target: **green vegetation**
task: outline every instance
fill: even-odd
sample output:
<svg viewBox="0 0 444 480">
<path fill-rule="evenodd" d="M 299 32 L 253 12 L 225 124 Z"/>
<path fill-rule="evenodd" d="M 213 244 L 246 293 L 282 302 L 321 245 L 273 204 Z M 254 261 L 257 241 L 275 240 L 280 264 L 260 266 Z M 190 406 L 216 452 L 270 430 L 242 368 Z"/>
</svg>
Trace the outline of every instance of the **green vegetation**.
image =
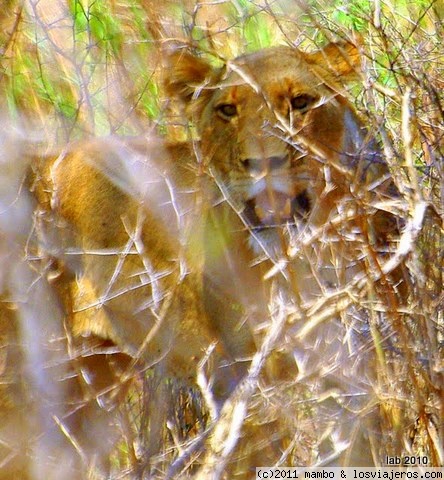
<svg viewBox="0 0 444 480">
<path fill-rule="evenodd" d="M 411 243 L 403 257 L 405 275 L 412 282 L 409 303 L 401 308 L 389 300 L 368 309 L 369 343 L 377 353 L 373 405 L 380 407 L 384 432 L 377 447 L 382 451 L 396 441 L 404 442 L 407 454 L 426 455 L 435 466 L 443 461 L 444 378 L 443 373 L 444 317 L 443 313 L 444 253 L 443 223 L 444 159 L 444 8 L 441 0 L 310 0 L 306 2 L 233 0 L 229 1 L 78 0 L 3 0 L 6 5 L 0 13 L 0 107 L 3 116 L 44 133 L 48 144 L 65 145 L 69 140 L 112 134 L 126 135 L 142 134 L 153 129 L 170 137 L 180 136 L 186 122 L 161 92 L 164 51 L 182 43 L 216 62 L 282 42 L 310 51 L 330 40 L 354 40 L 362 50 L 363 68 L 349 94 L 382 147 L 401 194 L 405 224 L 412 226 Z M 183 443 L 201 433 L 210 416 L 199 393 L 185 386 L 166 381 L 159 387 L 149 375 L 136 379 L 122 408 L 122 437 L 112 464 L 118 472 L 138 470 L 156 442 L 156 468 L 164 472 L 184 449 Z M 252 421 L 260 424 L 270 411 L 282 422 L 297 418 L 301 426 L 284 455 L 283 466 L 309 458 L 319 445 L 313 428 L 316 396 L 302 385 L 276 386 L 276 393 L 258 391 L 250 408 Z M 151 399 L 168 398 L 172 407 L 155 421 L 168 420 L 162 428 L 153 420 Z M 414 223 L 417 205 L 424 203 L 427 211 L 419 224 Z M 392 340 L 393 350 L 388 352 L 381 346 L 388 337 Z M 155 441 L 146 433 L 157 427 Z M 346 294 L 361 301 L 356 290 Z M 370 279 L 367 288 L 370 298 L 373 290 Z M 163 396 L 154 392 L 163 388 Z M 197 460 L 190 454 L 190 464 Z M 381 327 L 381 316 L 387 324 Z M 332 399 L 337 392 L 332 386 Z"/>
</svg>

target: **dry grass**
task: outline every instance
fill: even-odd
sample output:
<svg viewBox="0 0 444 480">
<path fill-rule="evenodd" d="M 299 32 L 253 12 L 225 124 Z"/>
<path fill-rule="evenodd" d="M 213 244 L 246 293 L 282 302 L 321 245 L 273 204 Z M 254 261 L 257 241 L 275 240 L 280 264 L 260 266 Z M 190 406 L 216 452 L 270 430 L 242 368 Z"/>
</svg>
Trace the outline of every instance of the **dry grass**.
<svg viewBox="0 0 444 480">
<path fill-rule="evenodd" d="M 21 161 L 25 138 L 7 143 L 19 131 L 44 151 L 78 138 L 111 134 L 139 134 L 153 130 L 173 138 L 188 136 L 188 125 L 180 111 L 161 93 L 162 52 L 172 44 L 185 41 L 217 62 L 251 50 L 286 42 L 309 50 L 329 39 L 357 37 L 364 58 L 362 75 L 349 94 L 379 141 L 401 196 L 395 205 L 385 205 L 404 221 L 404 230 L 395 250 L 381 259 L 367 241 L 360 247 L 367 260 L 367 272 L 353 279 L 343 291 L 331 293 L 325 285 L 323 297 L 309 303 L 298 303 L 291 281 L 283 291 L 274 291 L 269 304 L 269 323 L 263 327 L 263 341 L 247 374 L 217 416 L 211 407 L 209 388 L 202 373 L 199 390 L 143 372 L 135 375 L 128 394 L 120 403 L 117 427 L 122 431 L 112 461 L 112 478 L 251 478 L 246 471 L 256 465 L 319 465 L 339 462 L 366 430 L 373 450 L 352 458 L 352 464 L 366 463 L 370 452 L 380 463 L 386 455 L 426 456 L 430 465 L 444 465 L 444 322 L 443 177 L 444 133 L 444 55 L 442 44 L 444 9 L 440 1 L 401 2 L 302 2 L 280 1 L 156 2 L 148 0 L 102 1 L 9 0 L 0 13 L 0 106 L 5 122 L 16 130 L 3 133 L 0 157 L 0 289 L 5 306 L 0 313 L 3 350 L 14 337 L 26 345 L 42 343 L 51 351 L 31 373 L 13 371 L 23 353 L 10 345 L 7 359 L 0 349 L 0 375 L 8 409 L 24 391 L 32 396 L 32 384 L 8 385 L 18 376 L 56 388 L 63 374 L 63 331 L 52 321 L 61 315 L 53 294 L 41 287 L 28 302 L 35 315 L 24 325 L 16 326 L 12 314 L 28 280 L 27 263 L 39 275 L 45 275 L 45 263 L 23 256 L 23 235 L 32 225 L 29 202 L 19 197 L 24 168 Z M 343 236 L 347 221 L 339 218 L 336 224 L 305 239 L 293 239 L 293 255 L 308 255 Z M 293 356 L 291 379 L 269 381 L 264 375 L 268 358 L 279 358 L 283 351 Z M 0 473 L 11 457 L 24 453 L 10 450 L 7 443 L 11 430 L 0 430 Z M 404 273 L 406 302 L 401 304 L 389 275 L 399 265 Z M 45 449 L 29 457 L 36 466 L 52 462 L 60 479 L 64 471 Z M 383 282 L 389 293 L 381 297 L 375 283 Z M 45 256 L 43 244 L 32 254 Z M 274 279 L 279 270 L 268 272 Z M 90 478 L 95 478 L 92 464 Z"/>
</svg>

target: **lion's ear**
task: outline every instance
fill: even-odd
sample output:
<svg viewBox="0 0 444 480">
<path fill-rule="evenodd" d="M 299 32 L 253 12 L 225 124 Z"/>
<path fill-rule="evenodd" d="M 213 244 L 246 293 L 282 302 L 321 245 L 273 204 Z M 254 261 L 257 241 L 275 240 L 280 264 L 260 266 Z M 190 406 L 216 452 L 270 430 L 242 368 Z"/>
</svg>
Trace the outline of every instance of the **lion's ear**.
<svg viewBox="0 0 444 480">
<path fill-rule="evenodd" d="M 310 63 L 315 64 L 327 70 L 335 76 L 357 76 L 361 69 L 361 56 L 359 50 L 353 43 L 347 42 L 340 42 L 338 43 L 330 43 L 322 49 L 316 52 L 310 54 L 306 54 L 306 60 Z"/>
<path fill-rule="evenodd" d="M 213 82 L 216 76 L 216 70 L 208 63 L 202 59 L 186 51 L 176 51 L 166 54 L 166 64 L 164 70 L 164 77 L 163 82 L 165 90 L 168 96 L 177 98 L 186 104 L 190 102 L 196 91 Z"/>
</svg>

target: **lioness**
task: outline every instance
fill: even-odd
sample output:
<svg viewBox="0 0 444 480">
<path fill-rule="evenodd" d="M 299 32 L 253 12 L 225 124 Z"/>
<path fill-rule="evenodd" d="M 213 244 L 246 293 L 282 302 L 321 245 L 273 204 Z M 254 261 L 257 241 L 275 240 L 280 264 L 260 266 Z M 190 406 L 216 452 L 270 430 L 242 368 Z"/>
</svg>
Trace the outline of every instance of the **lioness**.
<svg viewBox="0 0 444 480">
<path fill-rule="evenodd" d="M 347 208 L 346 201 L 356 199 L 369 206 L 377 200 L 392 199 L 397 195 L 386 165 L 373 138 L 362 125 L 351 105 L 343 96 L 346 77 L 357 73 L 358 51 L 350 44 L 337 45 L 333 44 L 314 54 L 305 54 L 289 47 L 277 47 L 235 59 L 221 69 L 213 69 L 200 59 L 179 52 L 170 59 L 175 66 L 167 81 L 167 88 L 170 94 L 180 98 L 188 107 L 190 115 L 198 129 L 203 160 L 216 180 L 225 198 L 246 224 L 255 238 L 250 244 L 256 250 L 264 249 L 273 260 L 285 254 L 281 226 L 286 225 L 296 230 L 307 224 L 312 228 L 323 226 L 342 208 Z M 393 216 L 373 208 L 372 222 L 368 227 L 376 242 L 383 243 L 390 232 L 396 230 Z M 380 228 L 373 233 L 373 223 Z"/>
<path fill-rule="evenodd" d="M 271 288 L 299 307 L 308 308 L 323 292 L 343 288 L 365 268 L 365 245 L 386 249 L 389 237 L 397 231 L 395 216 L 377 206 L 397 195 L 386 166 L 372 137 L 367 133 L 345 95 L 343 82 L 358 70 L 358 51 L 350 44 L 332 44 L 310 55 L 291 47 L 281 46 L 238 57 L 220 69 L 183 50 L 169 55 L 165 81 L 167 94 L 183 103 L 199 134 L 195 141 L 172 144 L 150 138 L 124 139 L 99 139 L 67 146 L 59 155 L 34 159 L 28 179 L 38 205 L 36 244 L 47 260 L 51 289 L 58 293 L 70 352 L 93 393 L 104 405 L 109 387 L 133 370 L 134 364 L 155 368 L 159 376 L 179 378 L 194 384 L 199 367 L 213 378 L 212 394 L 220 407 L 246 371 L 267 320 Z M 60 422 L 84 458 L 99 456 L 99 465 L 106 463 L 113 441 L 105 419 L 90 436 L 82 407 L 72 421 Z M 295 376 L 297 370 L 287 348 L 284 364 L 271 368 L 287 379 Z M 115 355 L 111 368 L 103 365 L 110 344 L 134 360 L 131 364 Z M 278 280 L 264 282 L 264 275 Z"/>
</svg>

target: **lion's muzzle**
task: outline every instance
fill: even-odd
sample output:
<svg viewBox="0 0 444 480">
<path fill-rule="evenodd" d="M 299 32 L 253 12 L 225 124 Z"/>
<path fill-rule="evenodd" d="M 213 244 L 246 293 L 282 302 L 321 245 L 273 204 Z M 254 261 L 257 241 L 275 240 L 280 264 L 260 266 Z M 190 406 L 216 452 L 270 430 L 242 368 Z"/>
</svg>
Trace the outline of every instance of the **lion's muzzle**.
<svg viewBox="0 0 444 480">
<path fill-rule="evenodd" d="M 291 196 L 279 191 L 266 189 L 246 202 L 244 213 L 246 219 L 251 226 L 256 227 L 267 227 L 278 226 L 290 223 L 295 223 L 295 221 L 305 218 L 308 214 L 310 210 L 311 204 L 309 196 L 305 189 L 296 195 Z"/>
</svg>

